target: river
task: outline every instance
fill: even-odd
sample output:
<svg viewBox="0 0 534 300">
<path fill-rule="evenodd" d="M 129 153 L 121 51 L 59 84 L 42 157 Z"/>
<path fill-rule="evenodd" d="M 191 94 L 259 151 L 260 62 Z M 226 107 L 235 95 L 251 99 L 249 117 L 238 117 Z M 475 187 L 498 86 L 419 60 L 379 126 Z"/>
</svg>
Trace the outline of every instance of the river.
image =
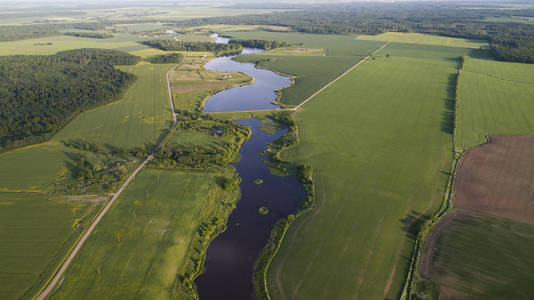
<svg viewBox="0 0 534 300">
<path fill-rule="evenodd" d="M 274 141 L 284 134 L 286 130 L 280 130 L 273 134 L 267 134 L 257 127 L 262 123 L 255 119 L 247 119 L 239 122 L 248 126 L 252 129 L 252 137 L 244 143 L 240 151 L 240 161 L 233 165 L 241 178 L 241 197 L 235 209 L 228 218 L 227 230 L 212 241 L 207 251 L 204 273 L 195 280 L 201 300 L 224 299 L 240 300 L 245 299 L 252 299 L 253 288 L 252 279 L 254 263 L 267 242 L 274 224 L 297 210 L 305 195 L 300 182 L 292 177 L 282 177 L 271 174 L 264 162 L 266 156 L 261 154 L 270 142 Z M 287 86 L 290 82 L 289 78 L 281 76 L 269 70 L 256 69 L 253 65 L 236 62 L 229 57 L 214 58 L 205 67 L 212 70 L 230 72 L 244 72 L 255 79 L 254 84 L 234 88 L 217 93 L 208 100 L 204 111 L 209 112 L 277 108 L 271 102 L 276 99 L 275 90 Z M 259 208 L 263 206 L 269 208 L 269 213 L 265 215 L 259 213 Z M 262 50 L 245 48 L 243 53 L 256 53 Z M 262 179 L 261 185 L 254 182 L 258 179 Z M 223 39 L 218 42 L 228 42 L 228 39 Z"/>
</svg>

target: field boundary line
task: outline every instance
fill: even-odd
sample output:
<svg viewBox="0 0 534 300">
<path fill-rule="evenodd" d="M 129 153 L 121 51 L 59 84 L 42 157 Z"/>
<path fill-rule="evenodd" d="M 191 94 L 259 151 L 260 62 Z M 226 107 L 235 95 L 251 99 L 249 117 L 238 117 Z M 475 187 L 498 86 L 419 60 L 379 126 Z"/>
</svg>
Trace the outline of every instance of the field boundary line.
<svg viewBox="0 0 534 300">
<path fill-rule="evenodd" d="M 294 108 L 286 109 L 291 111 L 295 111 L 302 107 L 304 104 L 308 102 L 323 91 L 329 87 L 334 83 L 349 73 L 371 57 L 388 46 L 391 42 L 386 42 L 381 46 L 363 59 L 361 60 L 346 71 L 342 74 L 330 82 L 314 93 Z"/>
<path fill-rule="evenodd" d="M 62 279 L 64 274 L 77 254 L 103 217 L 127 187 L 131 181 L 133 181 L 136 176 L 154 157 L 156 151 L 154 151 L 139 165 L 127 179 L 116 193 L 114 193 L 111 199 L 97 215 L 88 228 L 77 242 L 59 268 L 54 274 L 52 278 L 47 282 L 44 288 L 40 290 L 38 294 L 34 299 L 43 300 L 53 291 L 55 287 Z M 169 75 L 173 71 L 185 61 L 186 53 L 182 56 L 182 61 L 172 68 L 166 73 L 167 84 L 169 95 L 170 106 L 173 124 L 167 134 L 158 145 L 158 149 L 163 145 L 171 135 L 176 127 L 177 122 L 171 90 Z"/>
</svg>

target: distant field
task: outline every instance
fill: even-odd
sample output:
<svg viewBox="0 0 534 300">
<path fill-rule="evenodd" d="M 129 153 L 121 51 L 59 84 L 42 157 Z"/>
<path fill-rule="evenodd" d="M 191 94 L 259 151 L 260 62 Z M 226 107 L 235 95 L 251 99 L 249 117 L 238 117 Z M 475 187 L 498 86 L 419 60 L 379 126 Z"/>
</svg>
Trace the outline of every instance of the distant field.
<svg viewBox="0 0 534 300">
<path fill-rule="evenodd" d="M 521 17 L 517 16 L 519 17 L 496 17 L 488 18 L 484 19 L 484 21 L 491 22 L 504 22 L 519 23 L 534 24 L 534 18 L 532 17 Z"/>
<path fill-rule="evenodd" d="M 289 55 L 310 56 L 322 56 L 326 55 L 324 49 L 318 48 L 312 48 L 290 47 L 285 47 L 283 48 L 277 48 L 261 53 L 264 55 L 285 55 L 283 56 Z"/>
<path fill-rule="evenodd" d="M 452 157 L 452 136 L 447 124 L 447 99 L 451 97 L 451 77 L 456 71 L 455 52 L 451 55 L 446 47 L 427 48 L 429 59 L 395 55 L 385 59 L 384 53 L 394 50 L 387 47 L 374 59 L 365 62 L 306 104 L 296 114 L 299 130 L 300 144 L 284 152 L 284 157 L 292 161 L 311 164 L 316 188 L 316 206 L 303 216 L 290 228 L 282 245 L 269 270 L 268 283 L 273 299 L 310 299 L 314 298 L 337 299 L 398 299 L 404 282 L 413 245 L 413 228 L 421 215 L 433 213 L 441 203 Z"/>
<path fill-rule="evenodd" d="M 298 53 L 294 51 L 289 54 L 285 49 L 277 49 L 260 54 L 239 56 L 236 60 L 247 62 L 257 62 L 260 67 L 272 69 L 287 75 L 295 75 L 295 84 L 283 90 L 280 102 L 287 105 L 297 105 L 325 85 L 340 75 L 374 50 L 380 47 L 384 43 L 373 41 L 359 41 L 348 35 L 322 35 L 295 33 L 260 32 L 231 32 L 226 34 L 239 39 L 260 39 L 282 41 L 288 43 L 290 48 L 322 49 L 325 56 L 319 55 L 310 55 L 306 52 Z"/>
<path fill-rule="evenodd" d="M 0 55 L 15 55 L 22 54 L 20 49 L 24 49 L 24 54 L 43 54 L 47 55 L 66 50 L 84 48 L 93 48 L 118 49 L 130 47 L 143 48 L 147 48 L 149 47 L 136 43 L 147 38 L 142 38 L 137 35 L 128 34 L 122 33 L 124 34 L 114 34 L 115 37 L 110 39 L 100 39 L 84 38 L 62 35 L 42 38 L 7 42 L 0 42 Z"/>
<path fill-rule="evenodd" d="M 137 297 L 145 299 L 165 299 L 173 296 L 182 299 L 186 298 L 180 281 L 190 262 L 186 258 L 196 253 L 193 236 L 200 222 L 208 221 L 222 209 L 221 191 L 215 181 L 215 175 L 209 174 L 148 169 L 141 173 L 111 209 L 76 257 L 66 274 L 64 282 L 51 299 L 110 298 L 128 298 Z"/>
<path fill-rule="evenodd" d="M 92 196 L 88 197 L 80 196 L 51 196 L 33 193 L 0 193 L 0 252 L 0 299 L 31 299 L 45 281 L 50 277 L 62 258 L 86 225 L 97 204 L 108 198 L 106 197 Z M 75 226 L 82 220 L 81 226 Z M 41 167 L 38 163 L 33 166 Z"/>
<path fill-rule="evenodd" d="M 169 64 L 142 64 L 134 66 L 126 66 L 120 67 L 123 71 L 135 74 L 138 78 L 134 85 L 127 90 L 121 100 L 114 102 L 80 114 L 55 136 L 52 140 L 59 141 L 83 137 L 85 140 L 103 145 L 107 144 L 119 147 L 128 148 L 138 147 L 148 143 L 155 143 L 167 132 L 170 127 L 171 114 L 166 83 L 166 73 L 175 65 Z"/>
<path fill-rule="evenodd" d="M 486 135 L 502 135 L 513 134 L 530 135 L 534 134 L 534 120 L 532 116 L 534 112 L 534 102 L 532 98 L 534 91 L 534 65 L 510 63 L 468 58 L 465 62 L 464 68 L 460 76 L 458 91 L 459 101 L 459 106 L 457 114 L 457 148 L 466 149 L 486 141 Z"/>
<path fill-rule="evenodd" d="M 306 48 L 320 48 L 325 49 L 325 56 L 366 56 L 381 45 L 384 43 L 380 41 L 372 41 L 356 40 L 353 35 L 333 35 L 311 34 L 291 32 L 286 33 L 280 32 L 256 31 L 246 31 L 242 32 L 226 32 L 225 35 L 238 39 L 258 39 L 274 41 L 282 41 L 288 43 L 291 47 L 296 46 Z"/>
<path fill-rule="evenodd" d="M 416 33 L 388 32 L 377 35 L 361 35 L 356 38 L 360 40 L 367 40 L 402 43 L 410 43 L 428 45 L 442 46 L 466 48 L 470 48 L 479 49 L 477 48 L 488 46 L 486 41 L 448 37 Z"/>
</svg>

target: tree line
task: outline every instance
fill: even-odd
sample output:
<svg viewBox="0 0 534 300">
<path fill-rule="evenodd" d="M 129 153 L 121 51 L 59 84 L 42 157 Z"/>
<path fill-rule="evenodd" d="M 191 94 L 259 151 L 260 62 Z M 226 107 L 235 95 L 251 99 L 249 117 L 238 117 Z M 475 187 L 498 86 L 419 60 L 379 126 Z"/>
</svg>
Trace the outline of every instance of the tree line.
<svg viewBox="0 0 534 300">
<path fill-rule="evenodd" d="M 113 36 L 112 34 L 96 32 L 65 32 L 64 35 L 71 36 L 89 38 L 104 39 L 113 38 Z"/>
<path fill-rule="evenodd" d="M 7 41 L 11 41 L 44 37 L 57 35 L 61 35 L 63 30 L 81 29 L 86 30 L 100 30 L 105 28 L 104 24 L 96 22 L 92 22 L 90 23 L 79 23 L 51 24 L 47 23 L 41 24 L 19 25 L 4 25 L 0 26 L 0 42 Z"/>
<path fill-rule="evenodd" d="M 242 50 L 242 46 L 238 44 L 221 44 L 210 42 L 193 42 L 179 41 L 167 39 L 158 39 L 156 40 L 149 40 L 141 42 L 143 44 L 152 47 L 160 49 L 166 51 L 199 51 L 214 52 L 216 56 L 223 55 L 239 54 Z"/>
<path fill-rule="evenodd" d="M 169 54 L 165 54 L 157 55 L 146 58 L 146 60 L 153 64 L 158 64 L 175 63 L 179 63 L 182 61 L 183 55 L 180 53 L 171 53 Z"/>
<path fill-rule="evenodd" d="M 0 115 L 0 151 L 7 150 L 20 146 L 45 140 L 62 127 L 79 113 L 89 108 L 117 99 L 122 91 L 135 80 L 135 76 L 121 71 L 112 66 L 116 65 L 135 64 L 140 58 L 119 51 L 98 49 L 81 49 L 60 52 L 55 55 L 45 56 L 34 55 L 30 56 L 21 55 L 0 57 Z"/>
<path fill-rule="evenodd" d="M 233 39 L 229 41 L 229 44 L 238 44 L 244 47 L 261 49 L 268 50 L 276 48 L 288 46 L 285 42 L 273 41 L 262 40 L 252 39 L 245 40 L 239 39 Z"/>
</svg>

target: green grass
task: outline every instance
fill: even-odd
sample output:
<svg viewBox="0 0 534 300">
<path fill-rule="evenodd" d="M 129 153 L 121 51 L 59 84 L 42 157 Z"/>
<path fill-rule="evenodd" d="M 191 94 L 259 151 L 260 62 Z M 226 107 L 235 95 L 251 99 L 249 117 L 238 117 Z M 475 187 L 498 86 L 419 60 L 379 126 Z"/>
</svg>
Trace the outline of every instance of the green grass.
<svg viewBox="0 0 534 300">
<path fill-rule="evenodd" d="M 265 60 L 266 55 L 245 55 L 238 57 L 237 61 L 246 61 L 251 62 L 260 61 L 259 66 L 263 68 L 273 69 L 284 74 L 295 76 L 294 80 L 295 82 L 293 86 L 282 90 L 282 95 L 279 102 L 288 105 L 296 105 L 303 101 L 319 89 L 333 80 L 359 61 L 364 57 L 358 56 L 343 56 L 339 57 L 327 56 L 320 56 L 316 57 L 310 56 L 279 56 Z"/>
<path fill-rule="evenodd" d="M 98 202 L 107 199 L 106 197 L 72 197 L 50 196 L 41 194 L 11 193 L 0 193 L 0 251 L 0 299 L 30 299 L 51 275 L 60 261 L 87 224 Z M 76 229 L 76 224 L 83 219 L 83 226 Z"/>
<path fill-rule="evenodd" d="M 361 35 L 356 38 L 360 40 L 367 40 L 387 42 L 408 43 L 428 45 L 445 46 L 449 47 L 472 48 L 476 49 L 488 46 L 487 42 L 479 40 L 466 39 L 433 35 L 416 33 L 389 32 L 377 35 Z"/>
<path fill-rule="evenodd" d="M 270 52 L 254 55 L 245 55 L 237 57 L 237 61 L 258 62 L 260 67 L 272 69 L 287 75 L 294 75 L 295 84 L 290 87 L 282 90 L 281 103 L 288 105 L 296 105 L 303 101 L 319 89 L 340 75 L 363 58 L 379 47 L 384 42 L 356 40 L 353 35 L 322 35 L 312 34 L 269 32 L 258 31 L 254 32 L 230 32 L 226 34 L 239 39 L 255 39 L 274 40 L 287 43 L 292 47 L 324 49 L 325 56 L 319 56 L 287 54 L 276 55 Z"/>
<path fill-rule="evenodd" d="M 534 266 L 534 226 L 488 215 L 470 215 L 455 218 L 452 222 L 440 236 L 437 242 L 439 246 L 433 255 L 432 273 L 436 275 L 434 279 L 442 288 L 456 290 L 454 299 L 531 299 L 534 295 L 532 284 L 534 277 L 532 270 Z"/>
<path fill-rule="evenodd" d="M 82 151 L 66 147 L 57 142 L 49 142 L 26 147 L 0 154 L 0 192 L 43 192 L 62 175 L 68 172 L 68 166 L 74 162 L 73 158 L 81 154 Z"/>
<path fill-rule="evenodd" d="M 139 64 L 141 65 L 119 67 L 124 71 L 135 74 L 138 78 L 132 87 L 127 90 L 121 100 L 84 112 L 72 121 L 52 139 L 57 141 L 80 138 L 103 145 L 107 144 L 119 147 L 128 148 L 138 147 L 148 143 L 157 143 L 162 136 L 166 134 L 171 125 L 171 116 L 166 79 L 166 73 L 175 65 L 165 64 Z"/>
<path fill-rule="evenodd" d="M 300 144 L 283 153 L 285 158 L 298 163 L 308 163 L 313 167 L 316 199 L 315 207 L 298 219 L 290 229 L 268 272 L 268 283 L 273 299 L 282 298 L 281 293 L 287 298 L 298 299 L 324 298 L 335 299 L 371 299 L 398 298 L 404 282 L 413 245 L 413 237 L 406 232 L 409 223 L 414 220 L 414 215 L 434 213 L 441 203 L 452 158 L 452 135 L 445 126 L 443 115 L 447 113 L 447 99 L 451 97 L 450 79 L 456 71 L 455 56 L 443 57 L 437 52 L 427 54 L 435 59 L 421 59 L 397 56 L 368 60 L 306 104 L 296 115 L 299 130 Z M 277 282 L 282 282 L 282 291 L 278 287 Z"/>
<path fill-rule="evenodd" d="M 534 112 L 534 102 L 532 96 L 534 92 L 534 66 L 526 64 L 499 62 L 487 60 L 467 58 L 462 72 L 460 76 L 458 92 L 459 100 L 459 106 L 457 114 L 457 145 L 462 149 L 466 149 L 486 141 L 486 135 L 498 135 L 511 134 L 530 135 L 534 133 L 534 120 L 532 116 Z"/>
<path fill-rule="evenodd" d="M 194 250 L 192 238 L 199 223 L 207 218 L 205 211 L 214 211 L 223 210 L 221 199 L 221 190 L 215 182 L 215 174 L 192 173 L 149 169 L 142 172 L 114 205 L 78 254 L 65 276 L 65 281 L 51 299 L 104 298 L 122 298 L 165 299 L 176 293 L 183 296 L 178 276 L 183 276 L 191 254 Z"/>
</svg>

